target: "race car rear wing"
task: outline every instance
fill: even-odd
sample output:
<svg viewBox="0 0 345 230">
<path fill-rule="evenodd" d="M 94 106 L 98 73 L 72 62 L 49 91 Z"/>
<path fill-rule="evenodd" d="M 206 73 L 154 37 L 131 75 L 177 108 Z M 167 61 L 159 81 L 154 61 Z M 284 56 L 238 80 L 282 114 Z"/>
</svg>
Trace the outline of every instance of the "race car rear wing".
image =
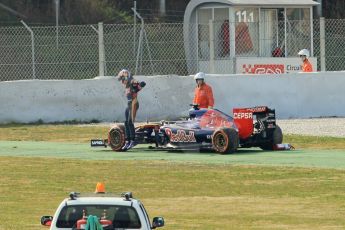
<svg viewBox="0 0 345 230">
<path fill-rule="evenodd" d="M 233 115 L 234 121 L 239 130 L 239 137 L 242 139 L 248 138 L 250 136 L 254 133 L 254 128 L 259 132 L 265 129 L 276 128 L 275 110 L 271 109 L 266 106 L 256 106 L 258 107 L 244 108 L 233 108 Z M 254 123 L 254 117 L 257 120 Z"/>
</svg>

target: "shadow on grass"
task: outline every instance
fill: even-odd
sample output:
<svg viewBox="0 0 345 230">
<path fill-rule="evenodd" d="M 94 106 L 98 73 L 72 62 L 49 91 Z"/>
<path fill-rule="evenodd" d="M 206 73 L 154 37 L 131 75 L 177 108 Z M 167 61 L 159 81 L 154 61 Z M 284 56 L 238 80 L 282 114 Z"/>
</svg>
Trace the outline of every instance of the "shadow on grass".
<svg viewBox="0 0 345 230">
<path fill-rule="evenodd" d="M 239 149 L 234 153 L 228 154 L 220 154 L 211 149 L 207 149 L 187 148 L 179 148 L 175 149 L 165 148 L 156 148 L 153 146 L 141 146 L 139 145 L 127 151 L 120 151 L 117 153 L 138 153 L 143 152 L 141 153 L 156 152 L 162 152 L 174 154 L 185 154 L 206 155 L 213 155 L 217 156 L 220 155 L 224 156 L 237 155 L 250 155 L 263 153 L 268 151 L 265 151 L 257 148 L 253 148 Z M 106 148 L 99 151 L 103 152 L 112 152 L 116 153 L 110 148 Z"/>
</svg>

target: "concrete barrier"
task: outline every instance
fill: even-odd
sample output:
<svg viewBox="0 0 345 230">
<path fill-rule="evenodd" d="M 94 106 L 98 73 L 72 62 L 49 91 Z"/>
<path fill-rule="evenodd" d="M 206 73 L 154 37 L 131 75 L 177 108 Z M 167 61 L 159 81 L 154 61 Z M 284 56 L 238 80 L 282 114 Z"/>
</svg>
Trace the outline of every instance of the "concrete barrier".
<svg viewBox="0 0 345 230">
<path fill-rule="evenodd" d="M 0 82 L 0 123 L 20 122 L 25 123 L 41 121 L 46 122 L 58 122 L 71 121 L 86 122 L 94 120 L 108 122 L 124 120 L 124 112 L 126 105 L 123 86 L 115 79 L 110 77 L 102 77 L 97 79 L 83 80 L 31 80 L 8 82 Z M 216 104 L 216 108 L 228 113 L 232 113 L 232 107 L 247 107 L 259 105 L 267 105 L 276 109 L 277 117 L 281 119 L 339 116 L 345 117 L 345 92 L 342 88 L 345 84 L 345 72 L 326 72 L 324 73 L 289 74 L 281 75 L 207 75 L 206 81 L 213 87 Z M 147 85 L 139 94 L 140 107 L 137 117 L 137 121 L 169 119 L 173 119 L 186 114 L 192 101 L 195 82 L 191 76 L 137 76 L 136 79 L 147 81 Z"/>
</svg>

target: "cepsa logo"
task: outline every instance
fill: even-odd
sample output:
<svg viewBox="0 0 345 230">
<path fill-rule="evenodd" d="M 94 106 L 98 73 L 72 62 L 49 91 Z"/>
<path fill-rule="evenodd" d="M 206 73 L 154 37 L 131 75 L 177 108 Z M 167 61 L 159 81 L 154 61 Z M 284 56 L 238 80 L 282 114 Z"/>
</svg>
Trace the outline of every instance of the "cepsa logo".
<svg viewBox="0 0 345 230">
<path fill-rule="evenodd" d="M 252 119 L 253 117 L 252 113 L 250 112 L 240 112 L 232 114 L 234 115 L 234 119 Z"/>
<path fill-rule="evenodd" d="M 254 65 L 248 64 L 250 65 L 245 64 L 242 66 L 243 70 L 242 73 L 245 74 L 280 74 L 285 72 L 285 69 L 284 64 L 252 64 Z"/>
<path fill-rule="evenodd" d="M 194 131 L 189 131 L 189 134 L 186 134 L 185 130 L 177 130 L 177 132 L 178 133 L 174 134 L 171 129 L 167 128 L 166 127 L 165 132 L 170 138 L 170 141 L 173 142 L 188 142 L 193 143 L 191 142 L 196 142 L 195 136 L 194 135 Z"/>
</svg>

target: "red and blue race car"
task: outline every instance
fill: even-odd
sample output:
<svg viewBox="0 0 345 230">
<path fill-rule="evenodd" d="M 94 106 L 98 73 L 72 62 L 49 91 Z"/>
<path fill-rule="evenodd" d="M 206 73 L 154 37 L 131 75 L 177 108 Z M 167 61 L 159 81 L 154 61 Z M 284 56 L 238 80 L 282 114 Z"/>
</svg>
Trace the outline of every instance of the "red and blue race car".
<svg viewBox="0 0 345 230">
<path fill-rule="evenodd" d="M 233 108 L 233 117 L 217 109 L 199 109 L 196 104 L 189 112 L 189 116 L 183 120 L 175 121 L 163 121 L 159 123 L 149 123 L 137 126 L 135 130 L 136 132 L 136 141 L 140 144 L 154 144 L 153 148 L 172 149 L 211 149 L 218 153 L 224 154 L 235 152 L 239 148 L 259 147 L 264 150 L 273 150 L 277 144 L 282 144 L 283 136 L 281 129 L 276 123 L 275 110 L 271 109 L 266 106 L 262 106 L 247 108 Z M 122 149 L 125 144 L 125 129 L 123 124 L 116 124 L 108 131 L 108 138 L 104 140 L 91 140 L 91 146 L 109 146 L 115 151 L 124 151 Z"/>
</svg>

